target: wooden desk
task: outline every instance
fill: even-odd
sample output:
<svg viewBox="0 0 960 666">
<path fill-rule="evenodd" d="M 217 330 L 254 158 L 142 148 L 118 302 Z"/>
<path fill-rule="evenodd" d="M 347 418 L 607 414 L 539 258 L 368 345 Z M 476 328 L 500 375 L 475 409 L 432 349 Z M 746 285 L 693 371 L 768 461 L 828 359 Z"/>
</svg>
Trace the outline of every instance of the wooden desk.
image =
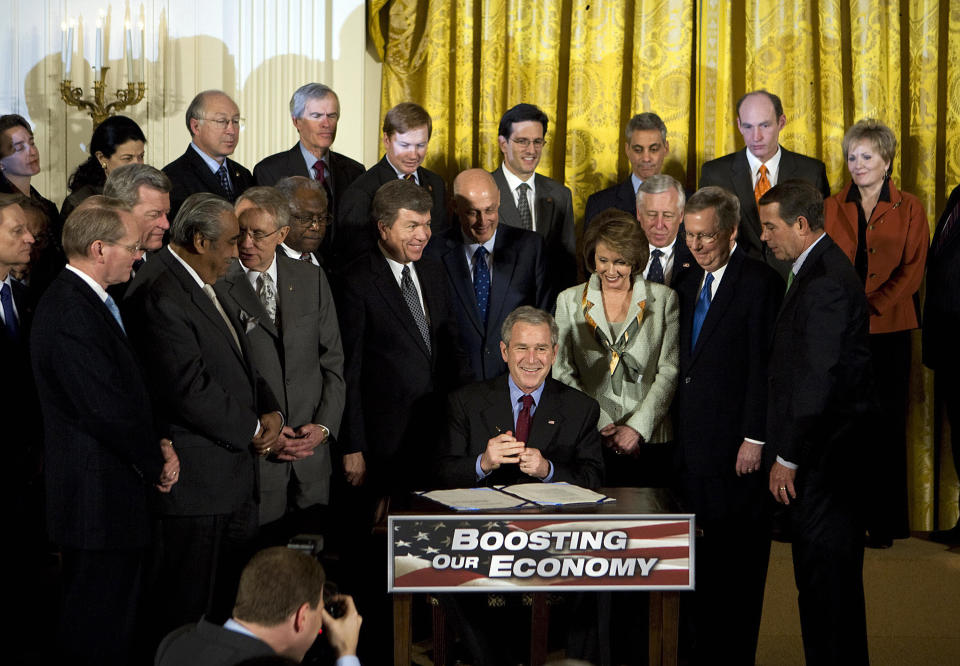
<svg viewBox="0 0 960 666">
<path fill-rule="evenodd" d="M 520 509 L 508 513 L 518 518 L 541 514 L 546 518 L 558 518 L 565 514 L 586 514 L 592 518 L 599 515 L 644 516 L 652 519 L 659 518 L 678 517 L 676 501 L 669 491 L 661 489 L 637 488 L 607 488 L 600 491 L 616 499 L 616 503 L 585 507 Z M 675 666 L 677 662 L 678 621 L 679 601 L 678 590 L 690 589 L 693 578 L 693 545 L 691 536 L 689 547 L 689 574 L 686 583 L 673 585 L 658 585 L 659 589 L 650 589 L 649 636 L 649 663 Z M 394 664 L 406 666 L 411 662 L 411 615 L 412 593 L 394 590 Z M 478 514 L 454 511 L 419 497 L 411 496 L 392 503 L 389 514 L 393 516 L 419 516 L 437 518 L 454 515 L 464 517 Z M 532 664 L 542 664 L 546 656 L 547 615 L 546 592 L 534 592 L 531 656 Z M 441 609 L 437 606 L 434 611 L 434 632 L 442 632 L 444 620 Z M 506 512 L 498 511 L 495 515 L 503 517 Z M 455 588 L 444 590 L 448 592 L 459 591 Z M 525 591 L 514 588 L 513 593 Z M 555 592 L 564 588 L 550 588 Z M 434 655 L 441 658 L 438 662 L 446 655 Z"/>
</svg>

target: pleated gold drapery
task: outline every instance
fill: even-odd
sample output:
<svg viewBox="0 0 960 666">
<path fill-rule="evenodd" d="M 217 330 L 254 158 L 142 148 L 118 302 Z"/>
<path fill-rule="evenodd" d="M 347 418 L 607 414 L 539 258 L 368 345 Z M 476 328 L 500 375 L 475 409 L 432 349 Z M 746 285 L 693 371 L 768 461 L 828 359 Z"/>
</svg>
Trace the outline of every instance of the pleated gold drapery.
<svg viewBox="0 0 960 666">
<path fill-rule="evenodd" d="M 951 187 L 960 180 L 960 3 L 943 0 L 828 0 L 824 2 L 739 0 L 633 0 L 578 2 L 564 0 L 370 0 L 369 30 L 372 42 L 384 59 L 381 110 L 405 100 L 420 103 L 431 113 L 435 124 L 426 165 L 449 179 L 466 167 L 494 168 L 500 163 L 496 129 L 502 112 L 520 101 L 535 103 L 551 118 L 540 173 L 564 182 L 572 191 L 578 216 L 590 193 L 624 179 L 629 167 L 623 152 L 622 129 L 630 115 L 646 110 L 658 112 L 667 125 L 671 151 L 664 170 L 694 189 L 702 162 L 743 147 L 734 122 L 734 102 L 746 91 L 763 87 L 782 96 L 788 122 L 779 140 L 787 148 L 823 159 L 835 192 L 848 178 L 840 143 L 845 129 L 862 117 L 877 117 L 894 129 L 900 144 L 892 176 L 902 189 L 916 194 L 926 207 L 932 229 Z M 941 525 L 952 525 L 957 515 L 957 481 L 934 401 L 931 375 L 920 366 L 917 334 L 911 386 L 908 459 L 912 529 L 931 529 L 936 515 Z"/>
</svg>

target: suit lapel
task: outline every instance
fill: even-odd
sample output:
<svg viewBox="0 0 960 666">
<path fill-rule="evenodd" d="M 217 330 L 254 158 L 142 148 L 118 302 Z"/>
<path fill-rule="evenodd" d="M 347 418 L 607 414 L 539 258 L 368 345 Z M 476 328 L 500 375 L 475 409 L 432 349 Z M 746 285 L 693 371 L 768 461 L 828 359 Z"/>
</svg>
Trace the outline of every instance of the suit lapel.
<svg viewBox="0 0 960 666">
<path fill-rule="evenodd" d="M 374 285 L 388 308 L 412 338 L 423 353 L 429 358 L 430 354 L 411 314 L 405 303 L 401 290 L 391 271 L 386 259 L 377 247 L 369 256 Z M 426 304 L 426 294 L 421 294 L 424 299 Z"/>
<path fill-rule="evenodd" d="M 622 182 L 617 188 L 616 193 L 618 200 L 624 208 L 624 209 L 632 207 L 635 215 L 636 211 L 636 200 L 631 177 L 628 177 L 626 181 Z"/>
<path fill-rule="evenodd" d="M 723 278 L 712 300 L 698 338 L 696 346 L 691 355 L 691 365 L 695 362 L 705 342 L 717 327 L 733 298 L 742 269 L 742 260 L 739 249 L 731 255 L 724 273 Z"/>
<path fill-rule="evenodd" d="M 285 172 L 294 175 L 298 175 L 313 179 L 308 170 L 300 148 L 300 144 L 298 141 L 286 155 L 286 164 L 284 168 Z"/>
<path fill-rule="evenodd" d="M 516 205 L 514 194 L 510 189 L 508 184 L 503 174 L 502 167 L 500 167 L 491 172 L 500 190 L 501 196 L 499 211 L 500 221 L 510 226 L 519 227 L 520 223 L 519 212 Z"/>
<path fill-rule="evenodd" d="M 236 301 L 242 312 L 249 316 L 257 319 L 257 324 L 275 338 L 280 335 L 273 321 L 271 321 L 239 262 L 235 262 L 225 278 L 229 295 Z M 241 322 L 246 328 L 246 322 Z"/>
<path fill-rule="evenodd" d="M 507 313 L 502 313 L 509 286 L 513 280 L 513 275 L 519 258 L 514 245 L 510 241 L 508 228 L 500 227 L 497 233 L 492 260 L 491 283 L 491 289 L 488 307 L 487 328 L 498 329 L 498 322 L 502 322 Z M 487 335 L 499 336 L 499 330 L 488 330 Z"/>
<path fill-rule="evenodd" d="M 754 192 L 751 169 L 746 156 L 746 148 L 736 154 L 732 170 L 732 179 L 736 189 L 736 193 L 741 202 L 743 217 L 750 222 L 752 230 L 758 239 L 760 235 L 759 215 Z"/>
<path fill-rule="evenodd" d="M 481 410 L 482 418 L 488 434 L 488 438 L 507 431 L 513 431 L 515 427 L 507 382 L 507 374 L 495 380 L 496 390 L 488 393 L 488 402 Z"/>
<path fill-rule="evenodd" d="M 221 185 L 218 177 L 212 172 L 203 159 L 192 146 L 188 146 L 187 151 L 188 159 L 192 169 L 197 178 L 204 184 L 204 189 L 209 192 L 215 193 L 225 198 L 228 198 Z M 229 164 L 227 169 L 230 170 Z M 233 186 L 236 187 L 235 181 Z M 233 180 L 233 173 L 231 177 Z"/>
<path fill-rule="evenodd" d="M 126 346 L 132 350 L 129 339 L 112 314 L 105 304 L 89 285 L 71 271 L 64 269 L 62 275 L 71 283 L 82 297 L 88 301 L 90 305 L 104 321 L 105 325 L 109 327 L 116 337 L 123 341 Z M 22 316 L 21 318 L 21 328 L 23 325 Z"/>
<path fill-rule="evenodd" d="M 532 417 L 527 446 L 535 448 L 546 454 L 563 424 L 563 417 L 557 391 L 552 384 L 552 380 L 548 377 L 545 381 L 545 385 L 540 401 Z"/>
<path fill-rule="evenodd" d="M 556 213 L 555 210 L 556 206 L 546 178 L 535 173 L 536 195 L 535 203 L 536 217 L 535 222 L 538 233 L 545 237 L 549 235 L 554 225 Z"/>
<path fill-rule="evenodd" d="M 289 257 L 277 257 L 277 292 L 279 316 L 282 330 L 291 330 L 293 321 L 305 309 L 300 305 L 307 291 L 298 288 L 297 282 L 292 274 L 289 264 Z"/>
<path fill-rule="evenodd" d="M 459 230 L 454 226 L 449 235 L 442 238 L 445 250 L 442 256 L 442 260 L 448 273 L 455 293 L 462 303 L 464 312 L 469 313 L 470 320 L 478 333 L 483 334 L 483 327 L 480 318 L 471 276 L 465 258 L 463 247 L 462 236 Z"/>
</svg>

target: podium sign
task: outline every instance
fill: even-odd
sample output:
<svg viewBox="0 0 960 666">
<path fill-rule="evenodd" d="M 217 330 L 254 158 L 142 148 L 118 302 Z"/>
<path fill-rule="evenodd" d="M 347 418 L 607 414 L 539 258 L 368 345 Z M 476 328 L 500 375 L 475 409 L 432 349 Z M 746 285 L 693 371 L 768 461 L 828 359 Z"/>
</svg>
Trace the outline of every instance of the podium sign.
<svg viewBox="0 0 960 666">
<path fill-rule="evenodd" d="M 480 592 L 642 590 L 693 590 L 694 573 L 694 515 L 632 514 L 592 514 L 448 515 L 392 515 L 388 521 L 389 592 Z"/>
</svg>

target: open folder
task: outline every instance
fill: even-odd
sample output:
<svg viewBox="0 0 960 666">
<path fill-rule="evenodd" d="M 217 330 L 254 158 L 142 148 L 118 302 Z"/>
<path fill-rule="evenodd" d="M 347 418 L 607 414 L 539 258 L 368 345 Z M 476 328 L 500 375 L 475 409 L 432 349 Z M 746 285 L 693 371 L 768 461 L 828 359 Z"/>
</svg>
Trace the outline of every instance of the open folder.
<svg viewBox="0 0 960 666">
<path fill-rule="evenodd" d="M 539 506 L 553 506 L 590 505 L 615 502 L 611 497 L 568 483 L 526 483 L 507 486 L 501 486 L 427 491 L 416 494 L 459 511 L 470 511 L 512 509 Z"/>
</svg>

